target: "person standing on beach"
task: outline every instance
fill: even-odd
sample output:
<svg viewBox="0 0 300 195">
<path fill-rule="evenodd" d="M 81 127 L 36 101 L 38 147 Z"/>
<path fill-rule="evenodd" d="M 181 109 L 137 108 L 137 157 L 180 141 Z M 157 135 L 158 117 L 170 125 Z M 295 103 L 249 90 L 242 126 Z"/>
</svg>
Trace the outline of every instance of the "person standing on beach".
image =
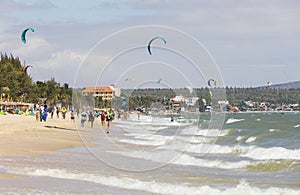
<svg viewBox="0 0 300 195">
<path fill-rule="evenodd" d="M 81 115 L 81 126 L 83 129 L 84 126 L 85 121 L 86 122 L 88 116 L 86 112 L 82 112 Z"/>
<path fill-rule="evenodd" d="M 36 121 L 38 122 L 40 118 L 40 111 L 39 110 L 40 108 L 38 104 L 36 107 L 35 113 L 36 115 Z"/>
<path fill-rule="evenodd" d="M 102 109 L 101 118 L 101 123 L 103 127 L 105 124 L 105 117 L 106 119 L 104 111 Z"/>
<path fill-rule="evenodd" d="M 109 133 L 110 124 L 113 119 L 113 112 L 111 108 L 107 113 L 106 116 L 107 125 L 108 129 L 107 128 L 107 133 Z"/>
<path fill-rule="evenodd" d="M 39 107 L 39 111 L 40 115 L 39 113 L 40 121 L 41 123 L 43 119 L 43 111 L 44 107 L 42 106 Z"/>
<path fill-rule="evenodd" d="M 54 111 L 54 107 L 52 106 L 50 107 L 51 119 L 53 119 Z"/>
<path fill-rule="evenodd" d="M 48 113 L 47 105 L 44 105 L 43 112 L 43 117 L 42 118 L 44 122 L 46 122 Z"/>
<path fill-rule="evenodd" d="M 56 110 L 57 118 L 59 118 L 59 114 L 60 110 L 59 107 L 56 107 Z"/>
<path fill-rule="evenodd" d="M 75 122 L 75 114 L 73 110 L 71 110 L 71 115 L 70 113 L 71 117 L 71 121 L 74 122 Z"/>
<path fill-rule="evenodd" d="M 89 116 L 88 114 L 89 120 L 89 121 L 91 124 L 91 128 L 93 128 L 93 125 L 95 117 L 93 113 L 93 111 L 89 111 Z"/>
<path fill-rule="evenodd" d="M 62 110 L 61 109 L 63 119 L 67 118 L 66 117 L 66 113 L 67 111 L 66 107 L 63 107 Z"/>
</svg>

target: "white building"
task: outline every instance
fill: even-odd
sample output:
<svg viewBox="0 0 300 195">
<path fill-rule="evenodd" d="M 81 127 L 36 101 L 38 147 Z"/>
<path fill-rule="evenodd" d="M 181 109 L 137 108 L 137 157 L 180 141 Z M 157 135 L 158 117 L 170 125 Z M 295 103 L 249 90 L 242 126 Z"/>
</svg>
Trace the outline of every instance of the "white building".
<svg viewBox="0 0 300 195">
<path fill-rule="evenodd" d="M 176 97 L 171 99 L 178 101 L 176 102 L 184 102 L 188 105 L 190 106 L 194 106 L 197 101 L 199 98 L 197 97 L 186 97 L 182 95 L 178 95 L 180 96 L 174 96 Z"/>
</svg>

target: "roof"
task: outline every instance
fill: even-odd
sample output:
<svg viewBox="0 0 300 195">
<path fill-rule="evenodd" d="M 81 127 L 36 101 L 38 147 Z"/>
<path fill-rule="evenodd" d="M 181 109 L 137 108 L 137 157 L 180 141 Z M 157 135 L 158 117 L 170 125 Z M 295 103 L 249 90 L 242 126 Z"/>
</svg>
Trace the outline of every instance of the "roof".
<svg viewBox="0 0 300 195">
<path fill-rule="evenodd" d="M 177 99 L 172 98 L 169 100 L 176 104 L 180 103 L 176 100 Z"/>
<path fill-rule="evenodd" d="M 103 86 L 103 87 L 98 86 L 96 87 L 88 87 L 81 91 L 84 93 L 100 92 L 113 92 L 113 89 L 111 87 L 107 86 Z"/>
</svg>

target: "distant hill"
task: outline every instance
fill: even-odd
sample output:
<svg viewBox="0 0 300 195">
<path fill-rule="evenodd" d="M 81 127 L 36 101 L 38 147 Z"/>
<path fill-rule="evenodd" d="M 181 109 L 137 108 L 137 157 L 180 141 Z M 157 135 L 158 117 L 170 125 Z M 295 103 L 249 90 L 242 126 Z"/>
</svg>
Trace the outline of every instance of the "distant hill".
<svg viewBox="0 0 300 195">
<path fill-rule="evenodd" d="M 291 82 L 278 84 L 274 84 L 270 87 L 272 88 L 285 89 L 300 89 L 300 81 L 294 81 L 296 82 Z"/>
</svg>

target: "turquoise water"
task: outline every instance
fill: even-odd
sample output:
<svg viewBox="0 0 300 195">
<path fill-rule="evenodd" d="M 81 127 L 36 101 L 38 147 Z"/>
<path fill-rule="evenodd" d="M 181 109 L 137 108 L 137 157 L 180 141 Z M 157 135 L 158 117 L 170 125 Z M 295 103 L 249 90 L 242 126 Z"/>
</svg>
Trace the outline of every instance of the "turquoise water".
<svg viewBox="0 0 300 195">
<path fill-rule="evenodd" d="M 131 115 L 128 120 L 115 120 L 109 134 L 106 134 L 106 130 L 96 124 L 94 129 L 87 127 L 78 131 L 88 147 L 62 150 L 73 155 L 68 156 L 41 157 L 37 158 L 13 158 L 1 157 L 1 163 L 0 172 L 9 172 L 23 177 L 19 181 L 1 180 L 0 193 L 7 193 L 13 192 L 31 194 L 39 193 L 44 194 L 122 194 L 126 193 L 135 194 L 218 194 L 300 194 L 300 113 L 238 113 L 234 114 L 228 113 L 221 121 L 223 126 L 220 130 L 213 127 L 219 126 L 211 123 L 220 120 L 208 114 L 194 114 L 175 116 L 175 121 L 171 123 L 168 115 L 142 116 L 139 121 L 135 115 Z"/>
</svg>

